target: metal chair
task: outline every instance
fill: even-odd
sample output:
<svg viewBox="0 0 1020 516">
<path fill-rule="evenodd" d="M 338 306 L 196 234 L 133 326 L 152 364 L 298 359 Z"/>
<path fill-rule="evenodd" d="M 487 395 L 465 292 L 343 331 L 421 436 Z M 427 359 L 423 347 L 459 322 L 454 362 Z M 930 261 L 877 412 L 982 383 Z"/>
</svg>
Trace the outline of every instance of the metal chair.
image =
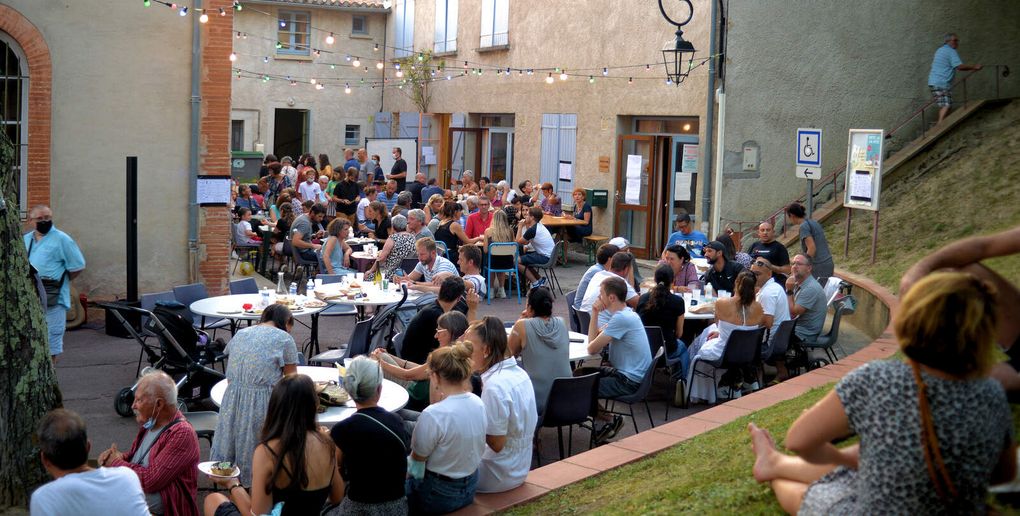
<svg viewBox="0 0 1020 516">
<path fill-rule="evenodd" d="M 173 287 L 173 293 L 176 301 L 182 303 L 185 307 L 189 307 L 193 302 L 210 297 L 204 284 L 200 283 L 194 283 L 185 285 Z M 222 318 L 215 318 L 207 321 L 205 316 L 197 316 L 192 313 L 189 308 L 187 312 L 190 316 L 194 326 L 199 329 L 204 330 L 213 330 L 213 336 L 215 336 L 215 330 L 221 328 L 230 326 L 230 321 Z"/>
<path fill-rule="evenodd" d="M 714 386 L 719 382 L 715 375 L 719 369 L 733 369 L 753 365 L 757 367 L 761 358 L 761 348 L 766 329 L 760 328 L 752 330 L 735 330 L 731 332 L 721 358 L 715 361 L 705 361 L 696 357 L 692 360 L 691 367 L 692 375 L 701 377 L 712 378 Z M 699 364 L 705 364 L 711 368 L 711 373 L 697 369 Z M 690 404 L 690 388 L 686 393 L 687 406 Z"/>
<path fill-rule="evenodd" d="M 399 267 L 405 274 L 409 274 L 415 270 L 417 266 L 420 262 L 416 257 L 403 258 Z"/>
<path fill-rule="evenodd" d="M 519 260 L 518 249 L 518 245 L 513 242 L 494 242 L 489 244 L 487 258 L 487 285 L 493 285 L 493 274 L 500 273 L 505 273 L 513 277 L 517 292 L 518 304 L 521 304 L 521 296 L 520 281 L 518 267 Z M 512 256 L 512 267 L 505 269 L 494 269 L 492 265 L 493 256 L 500 257 Z M 487 288 L 487 304 L 491 305 L 493 288 Z"/>
<path fill-rule="evenodd" d="M 140 342 L 141 346 L 136 373 L 136 377 L 140 373 L 142 360 L 144 356 L 148 354 L 150 366 L 154 364 L 160 350 L 159 346 L 151 346 L 147 344 L 148 337 L 157 337 L 154 333 L 147 328 L 147 322 L 148 316 L 143 315 L 139 322 L 141 330 L 141 338 Z M 152 312 L 158 302 L 165 301 L 174 301 L 175 299 L 172 291 L 143 294 L 140 297 L 140 307 L 147 312 Z"/>
<path fill-rule="evenodd" d="M 231 281 L 229 285 L 231 295 L 244 294 L 259 294 L 258 284 L 254 278 L 243 278 L 243 279 Z"/>
<path fill-rule="evenodd" d="M 563 293 L 562 288 L 555 271 L 556 261 L 557 263 L 557 257 L 556 253 L 553 253 L 549 260 L 544 264 L 534 266 L 545 278 L 549 284 L 551 292 L 554 285 L 559 291 L 562 296 Z M 553 292 L 554 296 L 555 299 L 555 292 Z"/>
<path fill-rule="evenodd" d="M 810 341 L 806 341 L 802 343 L 804 349 L 810 353 L 811 350 L 822 350 L 826 353 L 826 358 L 817 360 L 808 364 L 813 363 L 818 366 L 834 363 L 838 360 L 838 356 L 833 348 L 838 345 L 839 328 L 842 315 L 845 313 L 852 313 L 852 307 L 855 301 L 852 296 L 848 296 L 834 302 L 834 311 L 832 321 L 828 332 L 819 336 L 815 339 Z"/>
<path fill-rule="evenodd" d="M 574 303 L 577 290 L 573 290 L 566 293 L 565 295 L 567 303 L 570 330 L 576 332 L 582 333 L 586 332 L 587 328 L 582 332 L 580 329 L 577 312 L 574 308 Z"/>
<path fill-rule="evenodd" d="M 596 372 L 584 376 L 555 378 L 549 392 L 544 411 L 539 417 L 537 428 L 557 428 L 560 461 L 565 458 L 564 451 L 562 429 L 565 426 L 569 427 L 567 457 L 572 453 L 572 433 L 573 425 L 578 425 L 590 430 L 589 449 L 594 445 L 594 425 L 593 416 L 597 410 L 598 385 L 600 374 Z M 539 448 L 535 447 L 537 458 L 540 466 L 541 457 Z"/>
<path fill-rule="evenodd" d="M 290 247 L 290 253 L 294 266 L 294 272 L 292 276 L 292 281 L 297 282 L 299 286 L 301 285 L 300 278 L 312 276 L 312 271 L 318 269 L 319 265 L 319 259 L 311 260 L 304 259 L 300 253 L 298 248 L 294 246 L 290 237 L 288 237 L 284 247 Z M 300 276 L 298 272 L 303 269 L 304 271 L 304 276 Z"/>
<path fill-rule="evenodd" d="M 211 447 L 218 421 L 218 412 L 212 411 L 197 411 L 193 412 L 182 412 L 186 419 L 191 425 L 200 439 L 206 439 Z"/>
<path fill-rule="evenodd" d="M 393 337 L 391 342 L 392 344 L 393 352 L 399 357 L 402 351 L 404 334 L 404 333 L 398 331 Z"/>
<path fill-rule="evenodd" d="M 241 256 L 250 259 L 253 254 L 255 258 L 253 265 L 257 268 L 258 262 L 260 258 L 261 244 L 254 245 L 237 243 L 237 223 L 231 222 L 231 246 L 230 253 L 231 257 L 236 251 L 238 253 L 231 274 L 235 273 L 239 263 L 243 261 Z"/>
<path fill-rule="evenodd" d="M 657 362 L 664 354 L 664 349 L 660 347 L 657 354 L 654 355 L 650 365 L 644 374 L 641 382 L 638 388 L 634 393 L 610 399 L 613 403 L 613 407 L 615 410 L 615 403 L 620 402 L 628 405 L 629 413 L 616 412 L 614 409 L 608 412 L 630 417 L 634 425 L 635 433 L 639 432 L 635 416 L 633 410 L 633 405 L 639 402 L 644 402 L 651 427 L 654 428 L 654 422 L 646 399 L 651 387 L 653 377 Z"/>
</svg>

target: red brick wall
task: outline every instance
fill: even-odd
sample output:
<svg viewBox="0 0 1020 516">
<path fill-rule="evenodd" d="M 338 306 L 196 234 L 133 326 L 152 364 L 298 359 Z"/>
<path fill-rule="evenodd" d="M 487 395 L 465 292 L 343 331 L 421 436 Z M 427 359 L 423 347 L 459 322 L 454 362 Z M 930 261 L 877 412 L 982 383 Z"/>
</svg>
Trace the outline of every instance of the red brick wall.
<svg viewBox="0 0 1020 516">
<path fill-rule="evenodd" d="M 29 71 L 27 157 L 28 184 L 26 208 L 40 204 L 49 204 L 50 198 L 51 114 L 52 66 L 48 45 L 39 30 L 26 18 L 8 5 L 0 4 L 0 30 L 10 35 L 22 48 L 26 56 Z"/>
<path fill-rule="evenodd" d="M 211 12 L 209 22 L 203 25 L 202 64 L 200 138 L 200 174 L 230 176 L 230 152 L 231 64 L 228 58 L 232 50 L 233 38 L 232 21 L 234 13 L 231 0 L 207 0 L 203 6 Z M 199 239 L 200 251 L 199 276 L 211 295 L 227 294 L 229 289 L 230 216 L 226 207 L 202 207 L 199 221 Z M 222 7 L 228 14 L 222 17 L 216 12 Z"/>
</svg>

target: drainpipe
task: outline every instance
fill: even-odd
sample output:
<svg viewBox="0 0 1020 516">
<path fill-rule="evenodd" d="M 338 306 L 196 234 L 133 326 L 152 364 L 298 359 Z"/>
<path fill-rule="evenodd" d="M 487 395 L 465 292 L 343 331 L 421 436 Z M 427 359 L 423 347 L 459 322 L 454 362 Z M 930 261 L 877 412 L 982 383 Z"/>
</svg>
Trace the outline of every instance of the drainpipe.
<svg viewBox="0 0 1020 516">
<path fill-rule="evenodd" d="M 717 91 L 718 111 L 718 117 L 719 121 L 716 132 L 717 140 L 716 144 L 715 171 L 714 182 L 716 186 L 713 197 L 711 226 L 714 230 L 714 234 L 718 234 L 722 231 L 721 222 L 721 190 L 723 171 L 723 164 L 725 148 L 725 122 L 726 104 L 724 86 L 722 80 L 720 86 Z M 736 245 L 740 246 L 739 241 Z"/>
<path fill-rule="evenodd" d="M 703 231 L 708 232 L 708 220 L 714 203 L 712 199 L 713 195 L 712 166 L 714 127 L 716 58 L 712 57 L 708 62 L 708 88 L 706 106 L 705 145 L 701 160 L 703 164 L 702 177 L 704 181 L 704 188 L 702 196 L 701 227 Z M 710 57 L 717 53 L 717 22 L 717 2 L 711 1 Z M 717 227 L 712 229 L 717 231 Z"/>
<path fill-rule="evenodd" d="M 198 222 L 197 187 L 199 160 L 200 130 L 201 98 L 201 37 L 200 24 L 197 16 L 192 16 L 193 30 L 192 37 L 191 102 L 191 123 L 189 149 L 189 193 L 187 210 L 188 216 L 188 251 L 189 255 L 188 266 L 188 274 L 189 282 L 196 282 L 198 274 L 197 267 L 199 255 L 198 240 Z M 202 8 L 202 0 L 193 0 L 193 10 L 197 11 Z"/>
</svg>

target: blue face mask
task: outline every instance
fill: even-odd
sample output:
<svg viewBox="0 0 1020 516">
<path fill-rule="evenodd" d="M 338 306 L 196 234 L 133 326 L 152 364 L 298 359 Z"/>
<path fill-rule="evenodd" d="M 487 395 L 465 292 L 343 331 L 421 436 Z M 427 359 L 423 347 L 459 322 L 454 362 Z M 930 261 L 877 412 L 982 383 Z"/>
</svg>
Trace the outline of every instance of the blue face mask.
<svg viewBox="0 0 1020 516">
<path fill-rule="evenodd" d="M 155 417 L 158 413 L 158 408 L 154 408 L 153 413 L 150 417 L 142 426 L 146 430 L 152 429 L 155 425 L 156 421 L 156 417 Z"/>
</svg>

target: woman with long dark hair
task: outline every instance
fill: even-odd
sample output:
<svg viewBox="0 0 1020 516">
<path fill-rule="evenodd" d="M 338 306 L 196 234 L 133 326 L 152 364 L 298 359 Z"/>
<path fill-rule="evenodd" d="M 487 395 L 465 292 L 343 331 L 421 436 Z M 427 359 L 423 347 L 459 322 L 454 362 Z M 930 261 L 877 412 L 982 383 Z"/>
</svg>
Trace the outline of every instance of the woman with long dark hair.
<svg viewBox="0 0 1020 516">
<path fill-rule="evenodd" d="M 227 489 L 229 498 L 216 492 L 207 496 L 204 503 L 206 516 L 261 515 L 269 513 L 282 502 L 282 516 L 319 514 L 327 499 L 334 503 L 341 502 L 345 485 L 338 471 L 334 444 L 329 435 L 318 427 L 316 420 L 318 402 L 314 384 L 308 376 L 295 374 L 287 376 L 280 380 L 273 389 L 260 442 L 254 451 L 251 494 L 235 479 L 214 479 L 215 483 Z"/>
<path fill-rule="evenodd" d="M 746 270 L 739 273 L 735 281 L 735 291 L 732 297 L 716 301 L 715 306 L 716 323 L 710 326 L 696 339 L 689 349 L 692 364 L 697 357 L 703 361 L 697 365 L 698 370 L 704 363 L 707 372 L 711 372 L 706 363 L 721 358 L 731 333 L 736 330 L 753 330 L 759 328 L 764 322 L 764 313 L 762 307 L 755 299 L 755 278 L 753 273 Z M 717 386 L 712 379 L 693 375 L 694 367 L 687 373 L 691 399 L 703 400 L 710 404 L 715 403 Z"/>
<path fill-rule="evenodd" d="M 670 264 L 659 264 L 654 271 L 655 285 L 647 292 L 641 295 L 638 301 L 637 310 L 645 326 L 655 326 L 661 329 L 667 353 L 667 363 L 674 371 L 674 377 L 679 378 L 686 373 L 688 357 L 686 344 L 680 340 L 683 333 L 685 309 L 685 305 L 682 298 L 672 293 L 672 288 L 675 283 L 674 278 L 674 270 Z M 681 250 L 686 253 L 681 246 L 670 246 Z"/>
<path fill-rule="evenodd" d="M 475 371 L 481 374 L 483 388 L 481 397 L 486 409 L 487 428 L 485 440 L 487 447 L 479 467 L 478 492 L 501 492 L 515 488 L 524 482 L 529 471 L 532 457 L 532 443 L 538 417 L 534 390 L 530 377 L 517 363 L 516 359 L 509 351 L 506 331 L 502 321 L 498 317 L 488 316 L 473 323 L 465 334 L 465 340 L 471 343 L 474 351 L 472 361 Z"/>
<path fill-rule="evenodd" d="M 911 288 L 902 300 L 893 324 L 905 360 L 875 360 L 849 372 L 822 400 L 800 415 L 789 429 L 784 445 L 797 455 L 780 453 L 768 432 L 750 423 L 752 447 L 756 456 L 753 473 L 758 482 L 769 482 L 784 511 L 803 514 L 871 514 L 879 512 L 905 514 L 986 514 L 987 485 L 1012 480 L 1016 472 L 1016 449 L 1011 412 L 1001 385 L 987 375 L 995 363 L 998 296 L 991 286 L 969 274 L 942 271 L 926 277 Z M 860 443 L 839 449 L 831 443 L 855 433 L 860 437 Z"/>
<path fill-rule="evenodd" d="M 212 460 L 236 462 L 241 471 L 241 482 L 250 482 L 252 474 L 252 454 L 258 442 L 258 433 L 262 427 L 274 384 L 283 376 L 296 373 L 298 357 L 295 341 L 290 334 L 294 321 L 290 310 L 283 304 L 273 304 L 263 310 L 260 324 L 239 330 L 226 346 L 224 351 L 230 358 L 226 373 L 228 385 L 223 397 L 210 454 Z"/>
</svg>

